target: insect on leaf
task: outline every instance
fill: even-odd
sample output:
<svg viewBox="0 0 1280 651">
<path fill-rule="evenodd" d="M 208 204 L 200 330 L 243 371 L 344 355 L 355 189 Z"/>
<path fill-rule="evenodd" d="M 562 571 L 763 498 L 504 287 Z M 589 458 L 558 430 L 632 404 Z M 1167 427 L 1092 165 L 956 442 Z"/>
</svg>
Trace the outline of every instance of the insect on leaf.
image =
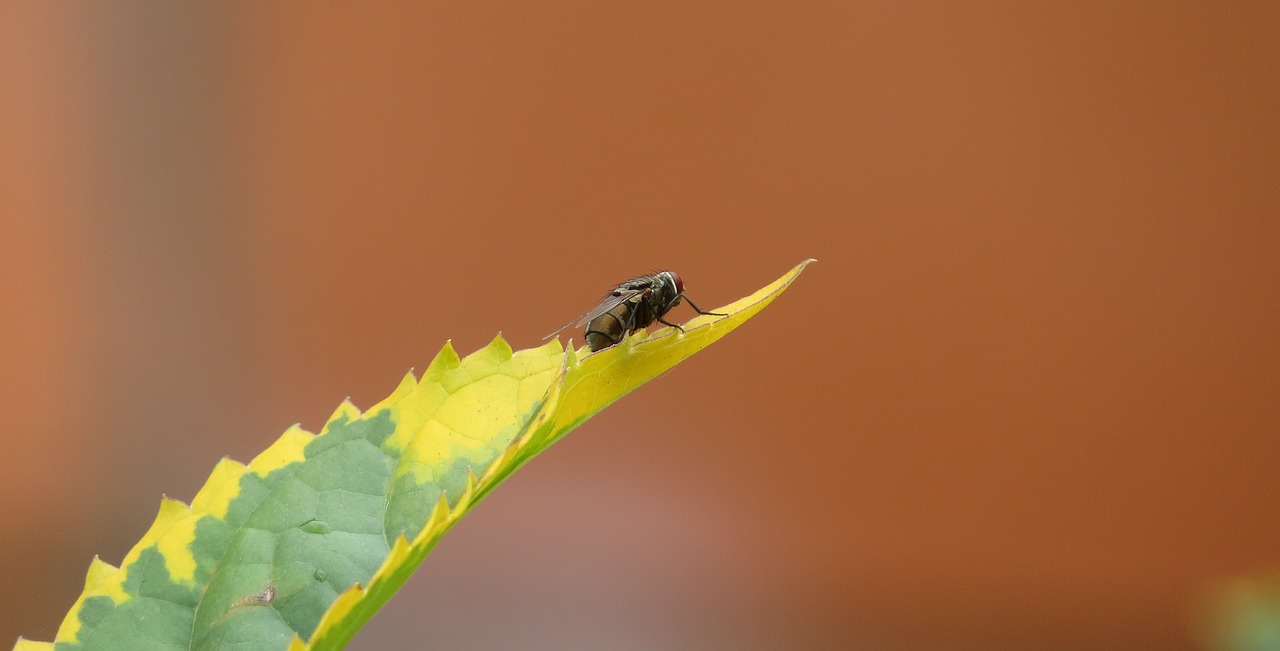
<svg viewBox="0 0 1280 651">
<path fill-rule="evenodd" d="M 189 505 L 165 498 L 151 527 L 117 567 L 94 558 L 83 591 L 64 620 L 53 644 L 19 639 L 15 650 L 59 649 L 340 649 L 410 576 L 443 534 L 508 475 L 601 409 L 743 324 L 785 290 L 808 264 L 808 260 L 760 291 L 714 311 L 725 316 L 701 315 L 684 324 L 683 334 L 672 328 L 638 333 L 620 344 L 588 355 L 585 349 L 564 349 L 558 340 L 515 353 L 501 337 L 463 359 L 447 343 L 419 379 L 407 374 L 388 398 L 362 412 L 348 402 L 339 407 L 318 435 L 293 426 L 247 465 L 224 458 Z"/>
</svg>

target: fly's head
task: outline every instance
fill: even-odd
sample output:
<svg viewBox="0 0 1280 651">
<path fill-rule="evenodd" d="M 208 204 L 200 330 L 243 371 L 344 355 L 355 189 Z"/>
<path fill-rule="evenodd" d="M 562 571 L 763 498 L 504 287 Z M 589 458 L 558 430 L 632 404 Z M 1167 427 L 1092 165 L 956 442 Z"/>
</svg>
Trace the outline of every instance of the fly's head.
<svg viewBox="0 0 1280 651">
<path fill-rule="evenodd" d="M 674 271 L 662 271 L 655 276 L 654 301 L 659 316 L 663 315 L 678 305 L 683 294 L 684 288 L 682 280 Z"/>
</svg>

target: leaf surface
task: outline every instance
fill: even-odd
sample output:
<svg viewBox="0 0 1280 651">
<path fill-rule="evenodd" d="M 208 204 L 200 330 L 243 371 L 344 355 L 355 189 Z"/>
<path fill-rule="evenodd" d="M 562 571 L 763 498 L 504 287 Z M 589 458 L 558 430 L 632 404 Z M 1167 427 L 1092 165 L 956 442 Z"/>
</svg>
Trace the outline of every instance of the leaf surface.
<svg viewBox="0 0 1280 651">
<path fill-rule="evenodd" d="M 699 315 L 682 327 L 637 333 L 616 346 L 593 353 L 552 343 L 515 353 L 501 337 L 463 359 L 447 343 L 419 379 L 408 373 L 389 397 L 363 412 L 344 401 L 317 436 L 295 425 L 247 465 L 223 458 L 190 505 L 164 498 L 152 527 L 116 567 L 94 558 L 86 576 L 85 589 L 64 620 L 53 644 L 18 639 L 15 650 L 136 649 L 339 649 L 400 588 L 448 529 L 511 473 L 601 409 L 743 324 L 783 292 L 807 265 L 807 260 L 758 292 L 716 310 L 726 316 Z"/>
</svg>

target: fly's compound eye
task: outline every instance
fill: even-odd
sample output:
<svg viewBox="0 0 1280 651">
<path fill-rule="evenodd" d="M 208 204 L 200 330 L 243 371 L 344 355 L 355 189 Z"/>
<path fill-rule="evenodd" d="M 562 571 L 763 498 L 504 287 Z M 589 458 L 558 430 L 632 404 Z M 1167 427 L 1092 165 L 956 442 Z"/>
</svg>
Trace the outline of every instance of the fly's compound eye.
<svg viewBox="0 0 1280 651">
<path fill-rule="evenodd" d="M 679 275 L 674 272 L 668 272 L 675 286 L 677 295 L 684 294 L 684 287 L 683 282 Z"/>
</svg>

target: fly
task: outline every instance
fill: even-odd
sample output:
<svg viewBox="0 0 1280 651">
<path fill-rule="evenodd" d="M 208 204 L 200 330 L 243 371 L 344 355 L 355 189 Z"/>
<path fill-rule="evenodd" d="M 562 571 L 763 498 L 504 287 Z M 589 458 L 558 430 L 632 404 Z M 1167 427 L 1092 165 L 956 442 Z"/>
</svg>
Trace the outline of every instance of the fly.
<svg viewBox="0 0 1280 651">
<path fill-rule="evenodd" d="M 647 327 L 656 321 L 684 332 L 680 326 L 667 321 L 662 317 L 684 300 L 699 314 L 719 316 L 723 314 L 704 311 L 685 296 L 683 282 L 674 271 L 663 271 L 650 275 L 639 276 L 620 283 L 593 308 L 575 322 L 571 321 L 544 338 L 550 338 L 571 324 L 575 327 L 586 326 L 585 339 L 592 352 L 618 344 L 628 335 Z"/>
</svg>

